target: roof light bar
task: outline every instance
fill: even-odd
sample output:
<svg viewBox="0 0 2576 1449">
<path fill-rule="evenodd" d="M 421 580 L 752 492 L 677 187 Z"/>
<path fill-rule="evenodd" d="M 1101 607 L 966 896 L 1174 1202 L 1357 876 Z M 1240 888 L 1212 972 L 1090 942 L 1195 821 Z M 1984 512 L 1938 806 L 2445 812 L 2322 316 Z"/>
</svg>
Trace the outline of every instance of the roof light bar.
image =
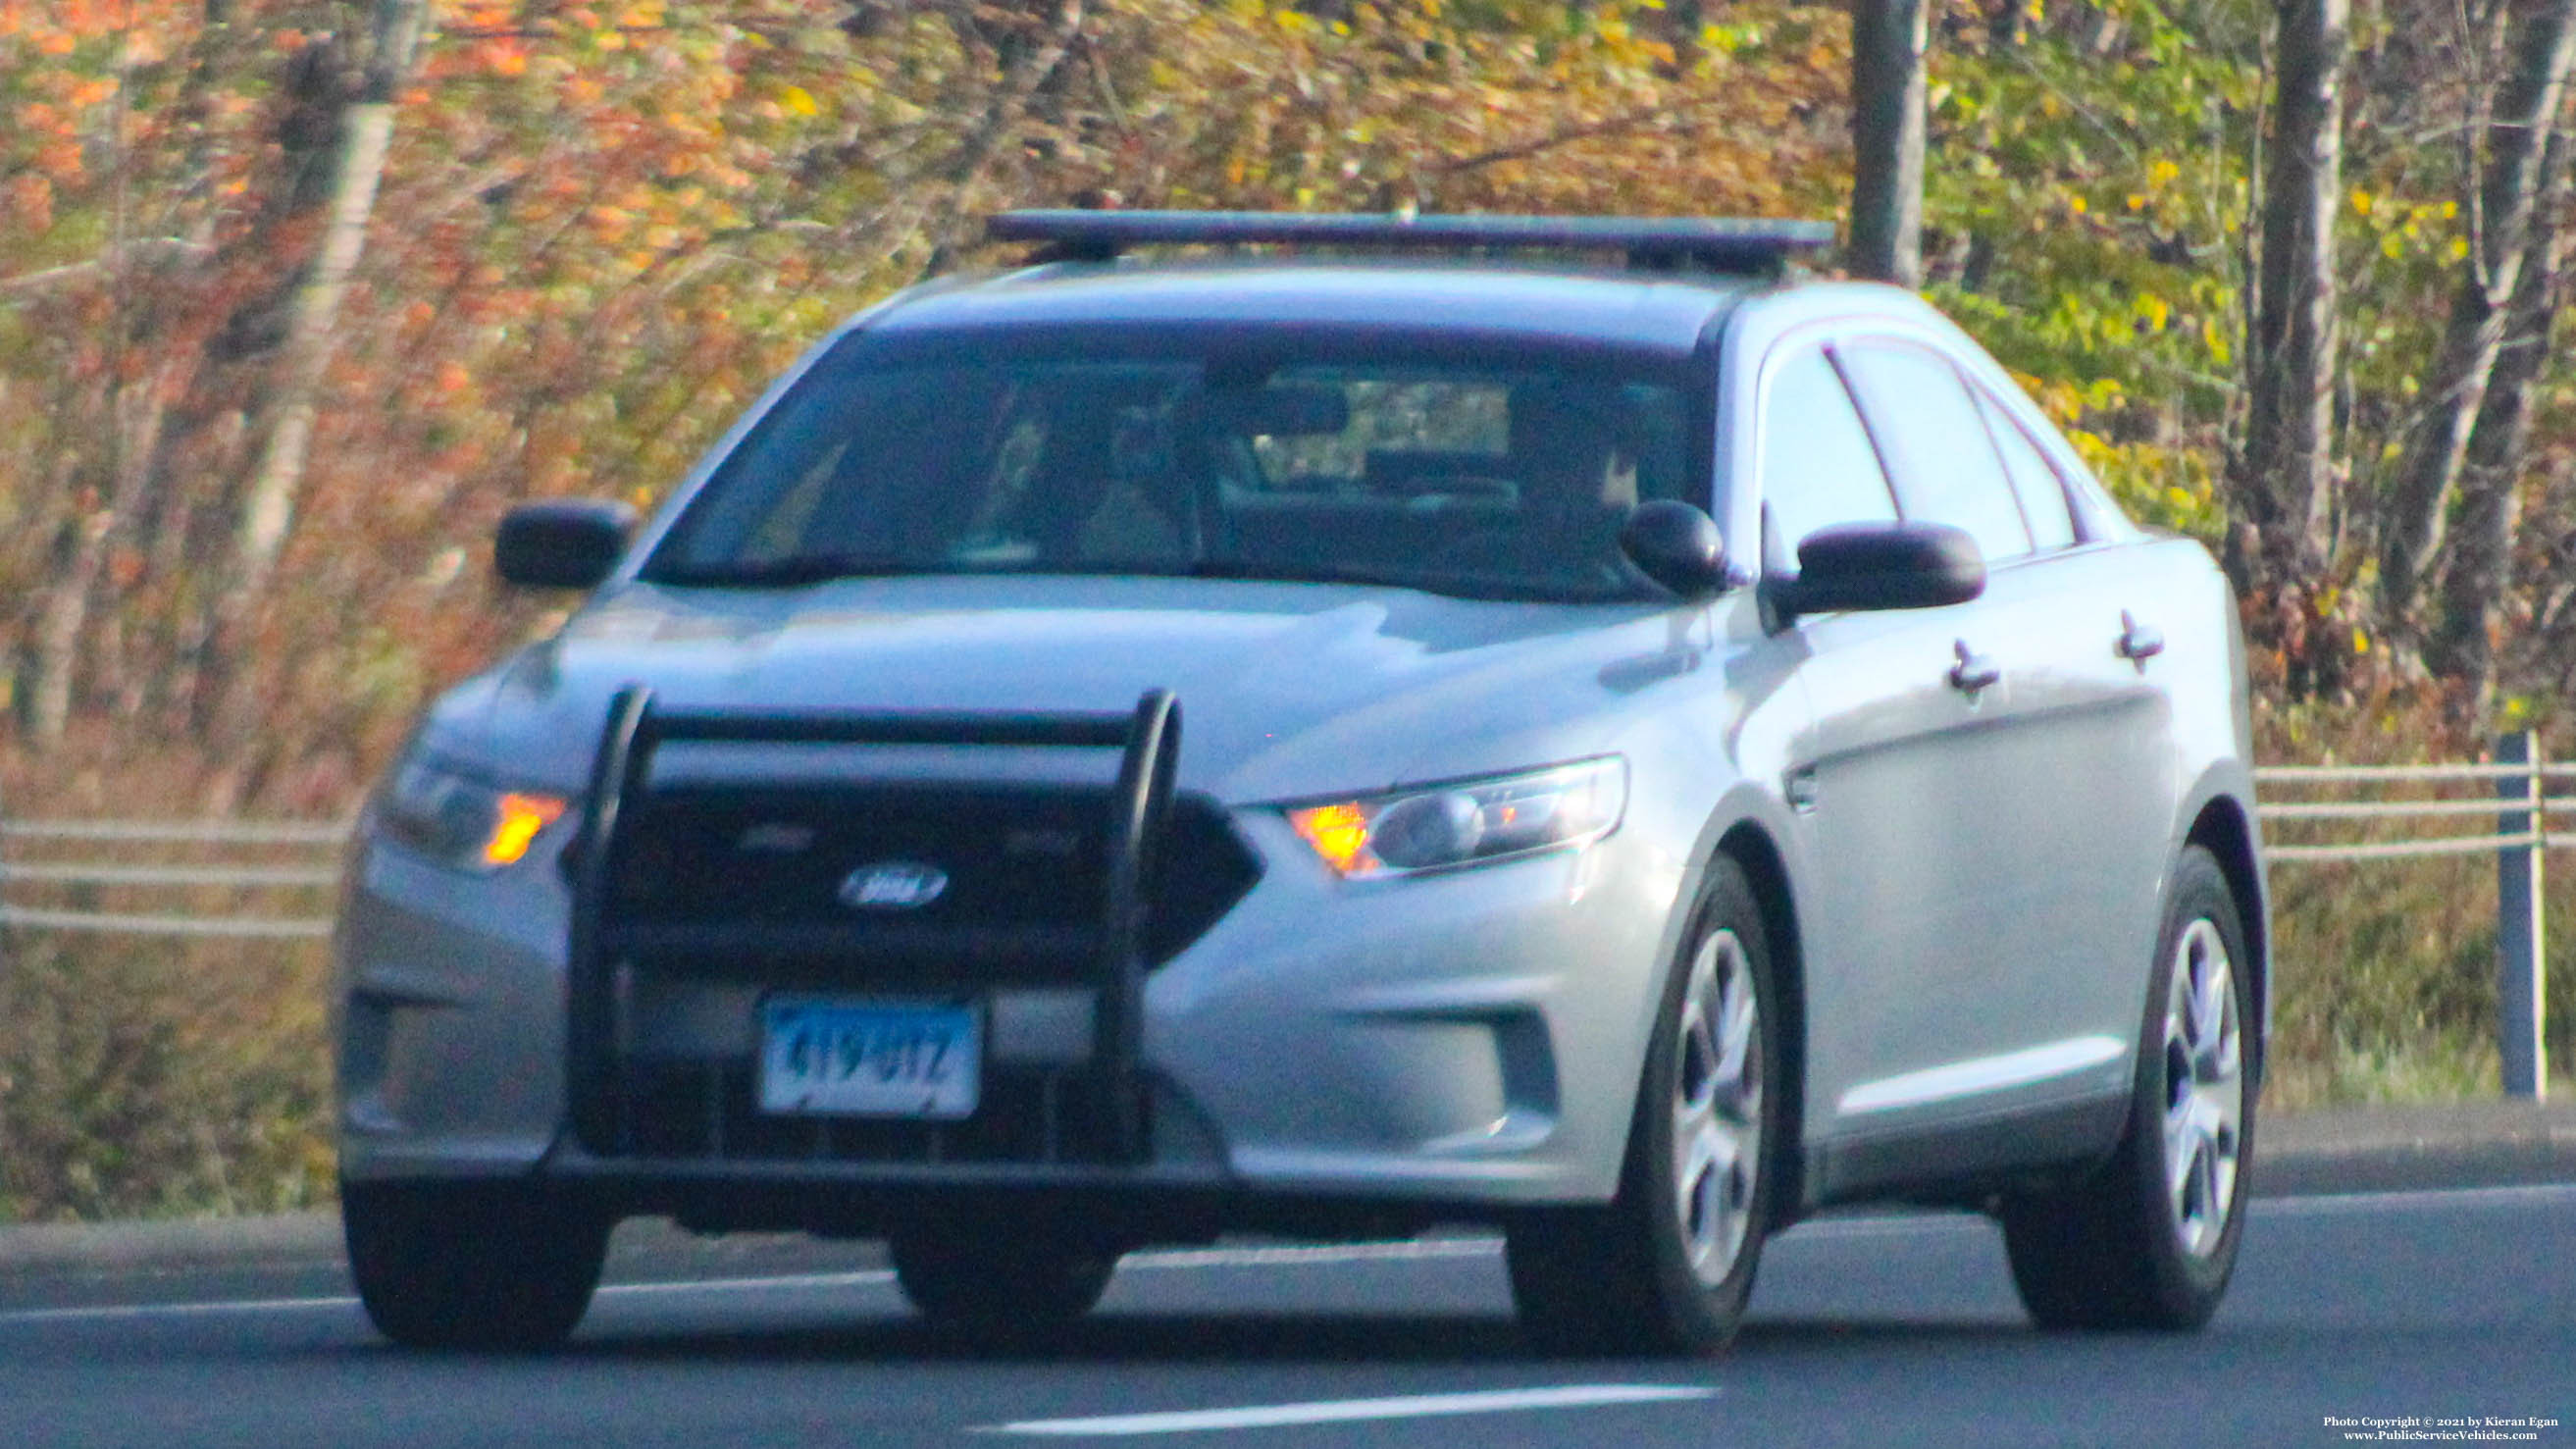
<svg viewBox="0 0 2576 1449">
<path fill-rule="evenodd" d="M 986 232 L 991 241 L 1044 243 L 1047 260 L 1108 261 L 1126 249 L 1139 246 L 1280 244 L 1391 250 L 1592 250 L 1625 252 L 1630 266 L 1648 269 L 1694 268 L 1730 272 L 1776 272 L 1791 254 L 1830 246 L 1835 233 L 1831 222 L 1784 220 L 1458 214 L 1383 214 L 1041 209 L 1004 212 L 988 218 Z"/>
</svg>

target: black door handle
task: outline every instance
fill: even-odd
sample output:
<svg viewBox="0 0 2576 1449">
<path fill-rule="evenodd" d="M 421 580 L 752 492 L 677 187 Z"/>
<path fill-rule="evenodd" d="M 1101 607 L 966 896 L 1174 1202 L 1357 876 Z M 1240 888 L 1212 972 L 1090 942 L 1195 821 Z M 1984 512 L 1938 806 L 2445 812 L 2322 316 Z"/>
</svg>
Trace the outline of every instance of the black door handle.
<svg viewBox="0 0 2576 1449">
<path fill-rule="evenodd" d="M 2138 665 L 2142 671 L 2146 661 L 2164 650 L 2165 642 L 2161 632 L 2149 626 L 2138 623 L 2129 612 L 2124 610 L 2121 616 L 2122 632 L 2115 642 L 2115 655 Z"/>
<path fill-rule="evenodd" d="M 1962 639 L 1954 642 L 1955 661 L 1946 678 L 1952 687 L 1972 696 L 1997 683 L 2002 673 L 2000 666 L 1989 656 L 1977 653 Z"/>
</svg>

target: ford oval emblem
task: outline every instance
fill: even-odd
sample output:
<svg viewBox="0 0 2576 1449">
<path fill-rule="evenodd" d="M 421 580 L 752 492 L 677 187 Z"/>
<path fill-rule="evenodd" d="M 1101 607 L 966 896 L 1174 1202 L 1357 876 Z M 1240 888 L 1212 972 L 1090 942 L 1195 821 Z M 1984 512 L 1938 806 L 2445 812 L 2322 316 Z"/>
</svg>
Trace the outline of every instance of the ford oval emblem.
<svg viewBox="0 0 2576 1449">
<path fill-rule="evenodd" d="M 950 881 L 946 873 L 933 865 L 910 861 L 888 861 L 868 864 L 855 869 L 843 879 L 836 894 L 843 903 L 858 910 L 914 910 L 931 904 L 945 892 Z"/>
</svg>

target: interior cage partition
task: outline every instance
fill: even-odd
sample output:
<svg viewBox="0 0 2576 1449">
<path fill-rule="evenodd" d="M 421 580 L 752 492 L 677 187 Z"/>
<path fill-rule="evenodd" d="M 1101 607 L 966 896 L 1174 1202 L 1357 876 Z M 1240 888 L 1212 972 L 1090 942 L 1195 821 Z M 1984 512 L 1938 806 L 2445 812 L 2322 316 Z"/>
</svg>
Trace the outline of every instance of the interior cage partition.
<svg viewBox="0 0 2576 1449">
<path fill-rule="evenodd" d="M 645 796 L 653 753 L 671 742 L 1118 748 L 1123 752 L 1110 804 L 1102 923 L 1094 953 L 1094 1069 L 1111 1120 L 1114 1150 L 1124 1162 L 1144 1161 L 1150 1142 L 1142 1068 L 1146 890 L 1173 796 L 1181 724 L 1177 699 L 1167 688 L 1147 690 L 1128 714 L 690 713 L 657 710 L 650 688 L 637 683 L 620 690 L 611 703 L 574 847 L 574 892 L 568 951 L 568 1084 L 577 1136 L 594 1153 L 631 1152 L 629 1046 L 610 1037 L 631 1016 L 617 999 L 623 942 L 612 914 L 615 883 L 625 843 L 619 824 L 628 804 Z M 807 945 L 810 935 L 783 944 Z"/>
</svg>

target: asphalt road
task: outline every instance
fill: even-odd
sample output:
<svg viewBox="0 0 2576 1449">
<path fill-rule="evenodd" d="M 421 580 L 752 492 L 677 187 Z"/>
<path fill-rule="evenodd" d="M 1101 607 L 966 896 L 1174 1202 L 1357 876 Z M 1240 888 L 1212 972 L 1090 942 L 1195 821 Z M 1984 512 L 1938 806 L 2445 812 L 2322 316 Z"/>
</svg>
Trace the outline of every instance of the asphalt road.
<svg viewBox="0 0 2576 1449">
<path fill-rule="evenodd" d="M 1140 1255 L 1123 1268 L 1101 1312 L 1047 1349 L 995 1352 L 934 1338 L 909 1316 L 887 1274 L 867 1257 L 757 1239 L 710 1258 L 628 1240 L 591 1315 L 567 1352 L 534 1358 L 407 1355 L 374 1338 L 331 1263 L 73 1274 L 0 1286 L 0 1445 L 809 1445 L 1096 1443 L 1461 1445 L 2317 1445 L 2346 1442 L 2341 1419 L 2496 1417 L 2558 1420 L 2518 1442 L 2576 1445 L 2576 1183 L 2268 1198 L 2256 1201 L 2237 1281 L 2215 1324 L 2194 1337 L 2041 1335 L 2019 1313 L 1993 1227 L 1969 1216 L 1829 1217 L 1775 1240 L 1740 1344 L 1714 1362 L 1549 1360 L 1516 1338 L 1496 1245 L 1478 1238 L 1304 1249 L 1245 1247 Z"/>
</svg>

